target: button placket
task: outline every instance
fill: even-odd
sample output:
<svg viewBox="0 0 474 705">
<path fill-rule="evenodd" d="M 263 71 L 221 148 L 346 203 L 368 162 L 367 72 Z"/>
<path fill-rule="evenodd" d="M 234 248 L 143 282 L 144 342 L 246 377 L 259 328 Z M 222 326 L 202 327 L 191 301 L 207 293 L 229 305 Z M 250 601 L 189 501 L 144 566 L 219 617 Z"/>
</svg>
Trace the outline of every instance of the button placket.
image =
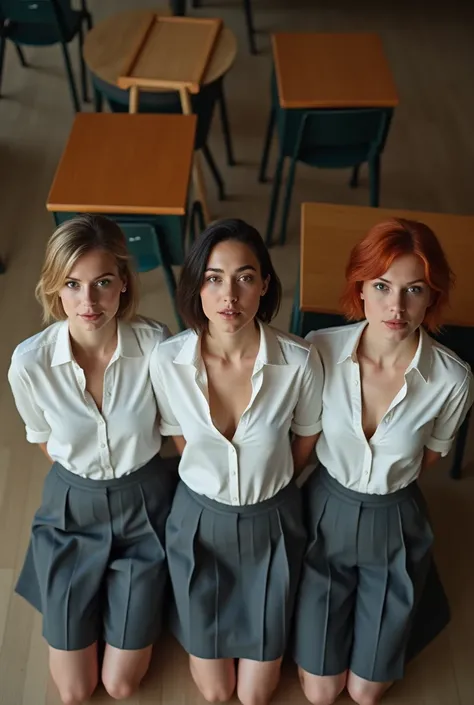
<svg viewBox="0 0 474 705">
<path fill-rule="evenodd" d="M 229 480 L 229 485 L 232 505 L 239 505 L 239 490 L 238 467 L 238 455 L 235 446 L 229 442 L 228 454 L 229 468 L 230 479 Z"/>
</svg>

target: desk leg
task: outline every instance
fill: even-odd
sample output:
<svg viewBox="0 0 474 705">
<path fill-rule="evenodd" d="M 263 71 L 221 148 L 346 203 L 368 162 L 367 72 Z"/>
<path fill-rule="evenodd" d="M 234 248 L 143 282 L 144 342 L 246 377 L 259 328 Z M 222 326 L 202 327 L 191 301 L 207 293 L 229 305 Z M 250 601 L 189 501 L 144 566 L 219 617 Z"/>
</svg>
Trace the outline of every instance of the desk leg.
<svg viewBox="0 0 474 705">
<path fill-rule="evenodd" d="M 170 0 L 170 8 L 173 15 L 178 16 L 186 16 L 186 0 Z"/>
<path fill-rule="evenodd" d="M 202 156 L 200 151 L 195 151 L 194 155 L 193 174 L 193 179 L 195 192 L 197 199 L 201 202 L 204 219 L 207 227 L 211 219 L 207 201 L 207 197 L 201 158 Z"/>
</svg>

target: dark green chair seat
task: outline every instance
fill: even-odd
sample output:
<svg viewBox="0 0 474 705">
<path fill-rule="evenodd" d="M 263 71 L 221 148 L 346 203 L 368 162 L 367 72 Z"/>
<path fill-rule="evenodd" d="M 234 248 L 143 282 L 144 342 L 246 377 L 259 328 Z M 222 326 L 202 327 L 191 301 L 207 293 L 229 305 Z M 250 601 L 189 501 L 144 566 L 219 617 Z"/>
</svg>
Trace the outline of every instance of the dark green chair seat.
<svg viewBox="0 0 474 705">
<path fill-rule="evenodd" d="M 292 319 L 289 330 L 294 334 L 304 337 L 311 331 L 331 327 L 345 325 L 349 323 L 342 315 L 333 314 L 300 312 L 296 314 L 295 307 L 299 308 L 299 287 L 297 287 L 293 308 Z M 453 326 L 447 325 L 439 333 L 432 335 L 438 341 L 455 352 L 459 357 L 465 361 L 474 369 L 474 329 L 469 327 Z M 454 450 L 454 456 L 449 475 L 454 479 L 461 479 L 463 458 L 466 444 L 471 413 L 471 409 L 459 430 Z"/>
<path fill-rule="evenodd" d="M 82 92 L 84 101 L 88 101 L 87 80 L 87 72 L 82 53 L 84 34 L 84 26 L 88 29 L 92 29 L 92 18 L 87 8 L 86 0 L 81 1 L 81 10 L 73 10 L 70 0 L 0 0 L 0 88 L 1 82 L 6 41 L 11 41 L 15 47 L 22 65 L 26 67 L 27 63 L 20 47 L 25 46 L 49 46 L 57 44 L 61 46 L 71 94 L 75 111 L 80 112 L 80 105 L 68 49 L 68 45 L 76 36 L 78 37 Z"/>
<path fill-rule="evenodd" d="M 203 85 L 199 93 L 191 96 L 192 111 L 197 115 L 197 123 L 195 143 L 195 149 L 202 151 L 217 186 L 219 199 L 223 200 L 225 196 L 225 189 L 224 182 L 208 145 L 208 137 L 216 104 L 220 105 L 221 117 L 229 165 L 235 164 L 232 147 L 223 88 L 223 76 L 213 82 Z M 102 110 L 104 97 L 112 112 L 129 112 L 129 92 L 93 76 L 92 78 L 95 97 L 95 108 L 98 113 Z M 175 91 L 169 92 L 150 92 L 140 91 L 138 111 L 148 113 L 167 113 L 178 114 L 182 112 L 182 108 L 179 93 Z"/>
</svg>

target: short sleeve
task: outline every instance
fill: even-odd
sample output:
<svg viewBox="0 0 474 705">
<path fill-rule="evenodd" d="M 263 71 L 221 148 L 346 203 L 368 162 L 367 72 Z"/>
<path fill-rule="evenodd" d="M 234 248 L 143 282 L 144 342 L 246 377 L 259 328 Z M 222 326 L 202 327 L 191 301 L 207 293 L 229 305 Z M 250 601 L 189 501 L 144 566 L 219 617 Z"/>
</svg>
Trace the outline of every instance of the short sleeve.
<svg viewBox="0 0 474 705">
<path fill-rule="evenodd" d="M 430 437 L 425 444 L 427 448 L 435 452 L 439 452 L 443 457 L 447 455 L 455 439 L 455 435 L 462 424 L 474 400 L 474 386 L 472 372 L 467 372 L 466 376 L 461 384 L 449 399 L 436 419 Z"/>
<path fill-rule="evenodd" d="M 303 373 L 299 399 L 295 408 L 291 429 L 296 435 L 303 436 L 312 436 L 322 431 L 322 396 L 324 377 L 323 368 L 319 354 L 315 347 L 311 345 Z"/>
<path fill-rule="evenodd" d="M 158 352 L 159 344 L 157 344 L 152 352 L 150 359 L 150 376 L 152 385 L 160 415 L 160 431 L 163 436 L 182 436 L 183 434 L 180 426 L 172 410 L 163 380 L 164 373 Z"/>
<path fill-rule="evenodd" d="M 25 424 L 26 430 L 26 438 L 31 443 L 46 443 L 49 439 L 51 434 L 51 430 L 45 419 L 43 411 L 35 401 L 32 385 L 28 377 L 27 372 L 18 365 L 16 360 L 13 357 L 8 374 L 8 378 L 12 391 L 17 409 Z"/>
</svg>

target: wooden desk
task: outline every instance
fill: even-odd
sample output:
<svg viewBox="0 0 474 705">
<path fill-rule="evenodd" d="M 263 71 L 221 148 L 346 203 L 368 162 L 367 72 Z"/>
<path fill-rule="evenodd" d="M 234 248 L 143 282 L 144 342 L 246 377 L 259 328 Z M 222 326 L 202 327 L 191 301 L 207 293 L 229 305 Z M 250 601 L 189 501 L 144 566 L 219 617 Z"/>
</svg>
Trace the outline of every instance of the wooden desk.
<svg viewBox="0 0 474 705">
<path fill-rule="evenodd" d="M 398 103 L 398 97 L 392 74 L 384 53 L 381 39 L 377 34 L 367 33 L 277 33 L 272 36 L 272 46 L 278 89 L 280 106 L 284 108 L 334 108 L 395 107 Z"/>
<path fill-rule="evenodd" d="M 344 285 L 344 272 L 351 248 L 360 241 L 372 226 L 389 218 L 398 217 L 424 222 L 434 231 L 456 276 L 456 285 L 452 292 L 450 307 L 445 310 L 445 323 L 451 325 L 474 327 L 474 294 L 472 266 L 474 259 L 474 216 L 463 216 L 400 210 L 331 205 L 305 202 L 302 206 L 301 243 L 300 310 L 310 312 L 341 314 L 339 301 Z"/>
<path fill-rule="evenodd" d="M 188 188 L 193 158 L 196 123 L 196 116 L 137 114 L 90 114 L 80 113 L 76 118 L 58 167 L 47 200 L 47 209 L 52 212 L 88 212 L 143 215 L 185 215 L 188 201 Z"/>
<path fill-rule="evenodd" d="M 144 16 L 149 15 L 149 10 L 133 10 L 118 13 L 108 17 L 94 27 L 85 37 L 83 53 L 85 62 L 92 73 L 104 82 L 117 86 L 117 80 L 123 69 L 124 61 L 131 49 L 136 44 L 137 36 L 142 30 Z M 221 31 L 211 60 L 204 76 L 204 84 L 212 83 L 227 73 L 235 59 L 237 51 L 237 44 L 234 34 L 225 26 Z M 169 15 L 164 9 L 160 14 Z M 150 89 L 151 92 L 157 92 L 157 89 Z"/>
</svg>

